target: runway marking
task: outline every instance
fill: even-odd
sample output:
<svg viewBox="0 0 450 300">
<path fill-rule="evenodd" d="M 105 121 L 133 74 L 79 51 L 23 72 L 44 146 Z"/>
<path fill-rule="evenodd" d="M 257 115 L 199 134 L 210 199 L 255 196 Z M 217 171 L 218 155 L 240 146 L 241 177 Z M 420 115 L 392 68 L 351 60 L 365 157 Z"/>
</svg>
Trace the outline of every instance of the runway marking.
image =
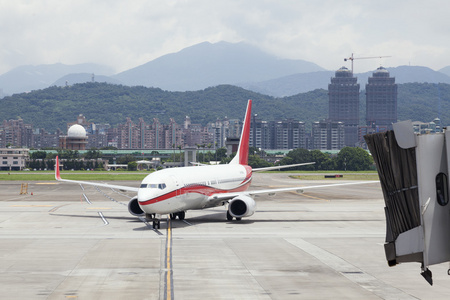
<svg viewBox="0 0 450 300">
<path fill-rule="evenodd" d="M 134 198 L 121 192 L 119 191 L 121 190 L 117 191 L 116 189 L 112 188 L 110 188 L 113 192 L 125 197 L 129 198 L 130 199 Z"/>
<path fill-rule="evenodd" d="M 64 205 L 60 205 L 55 207 L 48 211 L 51 213 L 55 212 L 55 211 L 64 206 L 70 205 L 68 204 L 62 204 Z"/>
<path fill-rule="evenodd" d="M 100 189 L 98 188 L 100 187 L 96 186 L 95 187 L 97 190 L 99 192 L 104 195 L 104 196 L 112 201 L 122 205 L 127 206 L 127 204 L 120 202 L 111 197 L 105 193 Z"/>
<path fill-rule="evenodd" d="M 83 196 L 86 201 L 88 204 L 92 204 L 86 195 L 83 193 Z"/>
<path fill-rule="evenodd" d="M 329 202 L 330 200 L 322 198 L 309 195 L 305 194 L 300 194 L 296 193 L 296 194 L 304 196 L 310 198 L 318 200 L 326 201 Z"/>
<path fill-rule="evenodd" d="M 172 233 L 171 222 L 170 218 L 167 218 L 167 227 L 166 248 L 166 256 L 165 263 L 166 263 L 165 267 L 166 271 L 165 278 L 165 293 L 164 298 L 167 299 L 173 300 L 174 299 L 173 288 L 173 280 L 172 259 Z"/>
<path fill-rule="evenodd" d="M 385 283 L 370 275 L 341 258 L 329 252 L 302 239 L 286 239 L 286 241 L 299 248 L 309 254 L 347 278 L 348 279 L 363 288 L 383 299 L 418 299 L 390 285 Z"/>
<path fill-rule="evenodd" d="M 103 210 L 107 209 L 105 210 L 111 209 L 113 208 L 107 207 L 89 207 L 85 209 L 96 210 Z"/>
<path fill-rule="evenodd" d="M 184 223 L 190 226 L 192 226 L 194 225 L 189 222 L 185 220 L 182 220 Z"/>
<path fill-rule="evenodd" d="M 109 223 L 103 215 L 102 212 L 98 212 L 99 216 L 101 217 L 103 222 L 104 222 L 104 225 L 108 225 Z"/>
<path fill-rule="evenodd" d="M 12 205 L 9 207 L 53 207 L 53 205 Z"/>
</svg>

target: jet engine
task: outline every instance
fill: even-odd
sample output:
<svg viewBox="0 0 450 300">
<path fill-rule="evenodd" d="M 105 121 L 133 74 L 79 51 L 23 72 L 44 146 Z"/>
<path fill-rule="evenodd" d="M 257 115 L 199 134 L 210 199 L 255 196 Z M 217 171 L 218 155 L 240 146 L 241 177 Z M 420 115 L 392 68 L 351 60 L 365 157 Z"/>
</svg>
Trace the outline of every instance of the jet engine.
<svg viewBox="0 0 450 300">
<path fill-rule="evenodd" d="M 253 198 L 246 196 L 242 195 L 244 196 L 239 196 L 232 199 L 229 203 L 229 205 L 228 210 L 231 216 L 237 218 L 248 217 L 254 214 L 256 208 L 256 204 Z"/>
<path fill-rule="evenodd" d="M 128 209 L 130 213 L 131 214 L 138 217 L 141 216 L 145 216 L 145 214 L 144 212 L 139 205 L 138 201 L 137 196 L 131 199 L 128 204 Z"/>
</svg>

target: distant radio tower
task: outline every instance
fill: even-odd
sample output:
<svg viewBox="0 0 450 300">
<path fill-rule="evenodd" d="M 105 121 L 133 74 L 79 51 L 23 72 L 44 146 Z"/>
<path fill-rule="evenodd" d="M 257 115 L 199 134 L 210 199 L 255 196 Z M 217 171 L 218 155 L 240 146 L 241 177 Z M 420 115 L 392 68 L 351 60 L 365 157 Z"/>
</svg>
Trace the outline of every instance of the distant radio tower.
<svg viewBox="0 0 450 300">
<path fill-rule="evenodd" d="M 95 75 L 96 74 L 92 73 L 91 81 L 94 82 L 95 82 Z"/>
</svg>

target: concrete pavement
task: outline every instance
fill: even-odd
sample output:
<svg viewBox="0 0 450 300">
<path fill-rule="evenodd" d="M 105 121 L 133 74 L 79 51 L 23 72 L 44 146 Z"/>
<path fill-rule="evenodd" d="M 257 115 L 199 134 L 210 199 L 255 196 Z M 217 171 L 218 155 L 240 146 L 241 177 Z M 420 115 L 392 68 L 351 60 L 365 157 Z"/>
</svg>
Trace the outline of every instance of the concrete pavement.
<svg viewBox="0 0 450 300">
<path fill-rule="evenodd" d="M 431 266 L 435 286 L 431 286 L 420 276 L 420 264 L 406 264 L 388 268 L 383 249 L 385 230 L 382 194 L 378 184 L 306 190 L 304 194 L 288 193 L 256 197 L 257 211 L 253 216 L 239 222 L 226 220 L 224 207 L 206 210 L 187 212 L 185 221 L 175 220 L 170 223 L 162 222 L 160 231 L 154 231 L 145 223 L 129 214 L 125 205 L 132 194 L 56 182 L 29 182 L 28 195 L 19 195 L 21 182 L 0 182 L 0 296 L 4 299 L 227 299 L 446 299 L 450 292 L 450 278 L 447 274 L 448 264 Z M 254 174 L 253 189 L 294 185 L 315 185 L 331 181 L 300 181 L 289 178 L 285 173 L 269 174 Z M 114 183 L 138 186 L 138 182 Z"/>
</svg>

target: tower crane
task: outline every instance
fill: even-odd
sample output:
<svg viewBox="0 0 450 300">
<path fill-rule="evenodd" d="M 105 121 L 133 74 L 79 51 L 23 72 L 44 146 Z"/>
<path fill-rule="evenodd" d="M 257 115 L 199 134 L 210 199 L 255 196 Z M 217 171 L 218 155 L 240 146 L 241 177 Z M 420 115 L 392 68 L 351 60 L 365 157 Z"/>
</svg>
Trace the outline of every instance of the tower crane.
<svg viewBox="0 0 450 300">
<path fill-rule="evenodd" d="M 357 59 L 370 59 L 379 58 L 383 58 L 392 57 L 390 56 L 382 56 L 366 57 L 354 57 L 354 54 L 352 53 L 351 57 L 347 58 L 344 58 L 344 62 L 345 61 L 351 60 L 351 70 L 353 75 L 353 69 L 354 71 L 353 65 L 353 61 Z"/>
</svg>

